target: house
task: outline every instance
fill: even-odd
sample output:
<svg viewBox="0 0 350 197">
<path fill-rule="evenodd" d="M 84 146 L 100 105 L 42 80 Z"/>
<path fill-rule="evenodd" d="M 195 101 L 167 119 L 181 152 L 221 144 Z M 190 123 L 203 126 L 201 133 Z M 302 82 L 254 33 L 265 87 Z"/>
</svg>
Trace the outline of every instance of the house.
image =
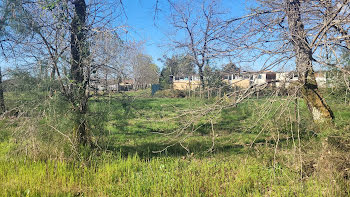
<svg viewBox="0 0 350 197">
<path fill-rule="evenodd" d="M 292 83 L 296 83 L 298 80 L 298 73 L 294 71 L 290 72 L 284 72 L 262 71 L 258 72 L 250 71 L 242 71 L 238 70 L 240 71 L 235 71 L 231 73 L 227 72 L 221 73 L 223 82 L 230 85 L 231 87 L 248 88 L 253 85 L 260 85 L 267 84 L 272 87 L 289 87 Z M 173 89 L 178 90 L 194 90 L 200 87 L 200 81 L 198 75 L 194 75 L 189 77 L 185 76 L 171 76 L 171 80 L 173 84 Z M 328 83 L 325 71 L 316 71 L 315 74 L 316 81 L 319 87 L 325 87 Z"/>
<path fill-rule="evenodd" d="M 251 81 L 251 85 L 261 85 L 267 83 L 271 84 L 271 86 L 275 86 L 276 82 L 277 73 L 270 71 L 262 71 L 260 72 L 248 72 L 251 77 L 250 76 Z"/>
<path fill-rule="evenodd" d="M 90 83 L 90 89 L 93 91 L 98 92 L 113 91 L 111 92 L 128 91 L 133 90 L 134 86 L 134 84 L 133 80 L 129 79 L 119 80 L 109 80 L 100 79 L 96 80 L 91 80 Z"/>
<path fill-rule="evenodd" d="M 276 87 L 288 87 L 291 86 L 289 85 L 298 81 L 298 76 L 297 72 L 277 72 L 276 75 Z"/>
<path fill-rule="evenodd" d="M 243 88 L 247 88 L 253 85 L 261 85 L 267 83 L 273 87 L 289 87 L 291 83 L 296 83 L 298 80 L 298 73 L 294 71 L 290 72 L 276 72 L 270 71 L 252 72 L 245 71 L 238 73 L 239 72 L 231 73 L 224 73 L 224 77 L 223 79 L 226 83 L 230 84 L 234 87 L 235 86 Z M 316 81 L 319 87 L 326 87 L 327 84 L 329 84 L 329 79 L 327 79 L 325 71 L 316 71 L 315 74 Z"/>
<path fill-rule="evenodd" d="M 198 75 L 195 75 L 191 76 L 171 76 L 172 83 L 173 85 L 173 89 L 176 90 L 194 90 L 200 87 L 200 80 Z"/>
<path fill-rule="evenodd" d="M 129 91 L 134 89 L 134 80 L 130 79 L 124 79 L 123 81 L 122 79 L 118 85 L 118 91 Z"/>
<path fill-rule="evenodd" d="M 273 85 L 275 85 L 276 79 L 276 73 L 271 71 L 256 72 L 248 71 L 243 71 L 239 73 L 228 74 L 226 73 L 223 80 L 230 84 L 234 87 L 247 88 L 253 85 L 261 85 L 266 83 L 269 82 Z"/>
<path fill-rule="evenodd" d="M 223 81 L 228 84 L 232 86 L 233 87 L 246 88 L 250 87 L 251 84 L 250 79 L 250 75 L 246 73 L 235 72 L 233 73 L 222 73 L 223 77 Z"/>
<path fill-rule="evenodd" d="M 323 88 L 327 87 L 327 81 L 330 81 L 328 80 L 327 79 L 327 73 L 324 71 L 318 71 L 314 73 L 316 74 L 315 75 L 316 81 L 319 87 Z"/>
<path fill-rule="evenodd" d="M 297 82 L 299 77 L 297 72 L 293 71 L 294 72 L 282 72 L 276 73 L 276 78 L 277 82 L 276 83 L 276 87 L 289 87 L 290 85 L 291 84 Z M 324 71 L 316 71 L 315 74 L 315 78 L 318 85 L 318 87 L 324 88 L 327 87 L 327 84 L 329 80 L 327 80 L 326 72 Z"/>
</svg>

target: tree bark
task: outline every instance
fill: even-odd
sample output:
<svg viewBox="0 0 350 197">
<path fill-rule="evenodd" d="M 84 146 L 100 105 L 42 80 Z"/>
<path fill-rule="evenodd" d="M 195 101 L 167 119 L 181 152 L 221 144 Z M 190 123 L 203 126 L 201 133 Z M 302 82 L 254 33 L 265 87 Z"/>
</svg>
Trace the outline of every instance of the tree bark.
<svg viewBox="0 0 350 197">
<path fill-rule="evenodd" d="M 294 47 L 296 66 L 298 73 L 299 77 L 299 81 L 301 85 L 301 90 L 303 97 L 307 104 L 309 110 L 313 118 L 316 123 L 326 122 L 330 122 L 335 118 L 332 111 L 323 98 L 319 91 L 316 81 L 312 63 L 312 50 L 309 45 L 303 23 L 302 24 L 300 8 L 301 5 L 299 0 L 286 0 L 286 11 L 288 18 L 289 32 L 291 36 L 291 41 Z"/>
<path fill-rule="evenodd" d="M 4 112 L 5 112 L 6 109 L 4 100 L 3 87 L 2 79 L 1 66 L 0 69 L 0 114 Z"/>
<path fill-rule="evenodd" d="M 74 15 L 73 19 L 71 23 L 71 54 L 72 58 L 71 67 L 71 71 L 72 85 L 70 98 L 75 110 L 75 123 L 74 130 L 77 144 L 87 145 L 89 141 L 89 138 L 86 127 L 87 123 L 85 116 L 87 112 L 88 102 L 88 97 L 86 89 L 89 82 L 85 78 L 84 68 L 86 71 L 86 61 L 88 54 L 88 46 L 86 40 L 87 33 L 86 20 L 86 5 L 85 0 L 73 0 L 74 8 Z"/>
<path fill-rule="evenodd" d="M 204 79 L 203 66 L 198 66 L 198 69 L 199 73 L 198 71 L 199 74 L 201 87 L 204 89 L 205 87 Z"/>
<path fill-rule="evenodd" d="M 55 67 L 56 66 L 52 65 L 50 77 L 50 80 L 51 84 L 50 82 L 49 93 L 49 94 L 51 98 L 54 94 L 53 86 L 54 84 L 56 72 Z"/>
<path fill-rule="evenodd" d="M 50 76 L 50 80 L 53 81 L 55 80 L 56 70 L 55 71 L 55 66 L 52 66 Z"/>
</svg>

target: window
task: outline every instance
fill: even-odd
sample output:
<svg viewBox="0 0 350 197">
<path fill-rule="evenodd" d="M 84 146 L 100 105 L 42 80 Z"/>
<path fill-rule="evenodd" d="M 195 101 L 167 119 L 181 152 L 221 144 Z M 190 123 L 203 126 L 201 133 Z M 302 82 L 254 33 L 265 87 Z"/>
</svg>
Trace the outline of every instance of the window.
<svg viewBox="0 0 350 197">
<path fill-rule="evenodd" d="M 258 79 L 262 79 L 262 75 L 259 74 L 258 77 Z"/>
<path fill-rule="evenodd" d="M 276 73 L 267 73 L 266 75 L 266 79 L 269 80 L 275 80 L 276 78 Z"/>
</svg>

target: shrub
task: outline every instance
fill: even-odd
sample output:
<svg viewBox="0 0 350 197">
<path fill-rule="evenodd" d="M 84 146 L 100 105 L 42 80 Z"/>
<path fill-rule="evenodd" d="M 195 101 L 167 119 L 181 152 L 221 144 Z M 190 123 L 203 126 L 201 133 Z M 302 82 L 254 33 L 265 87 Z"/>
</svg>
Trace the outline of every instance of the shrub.
<svg viewBox="0 0 350 197">
<path fill-rule="evenodd" d="M 177 90 L 167 89 L 168 90 L 164 90 L 158 91 L 155 95 L 155 97 L 164 98 L 182 98 L 186 97 L 186 92 L 181 90 Z"/>
</svg>

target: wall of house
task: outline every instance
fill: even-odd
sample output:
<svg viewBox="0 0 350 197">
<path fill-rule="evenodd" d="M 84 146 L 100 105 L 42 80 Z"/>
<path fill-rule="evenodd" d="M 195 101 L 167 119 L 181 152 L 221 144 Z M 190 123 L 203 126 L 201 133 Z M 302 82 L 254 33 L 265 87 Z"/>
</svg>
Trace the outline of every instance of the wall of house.
<svg viewBox="0 0 350 197">
<path fill-rule="evenodd" d="M 200 81 L 192 81 L 186 80 L 188 81 L 182 80 L 175 80 L 177 81 L 173 81 L 173 89 L 176 90 L 190 90 L 188 89 L 194 90 L 200 87 Z"/>
<path fill-rule="evenodd" d="M 223 82 L 227 83 L 233 87 L 248 88 L 252 85 L 260 85 L 264 84 L 269 81 L 273 81 L 272 85 L 278 87 L 289 87 L 291 83 L 295 83 L 299 80 L 297 74 L 292 73 L 288 72 L 263 72 L 261 73 L 252 72 L 248 73 L 241 73 L 240 75 L 236 74 L 227 74 L 223 76 Z M 191 77 L 191 78 L 180 78 L 174 79 L 173 84 L 173 89 L 178 90 L 189 90 L 189 89 L 193 90 L 200 87 L 200 83 L 199 79 Z M 326 87 L 327 81 L 324 71 L 315 73 L 317 83 L 321 87 Z"/>
<path fill-rule="evenodd" d="M 230 81 L 230 83 L 232 86 L 233 87 L 248 88 L 250 87 L 251 83 L 249 79 L 234 79 Z"/>
<path fill-rule="evenodd" d="M 294 73 L 282 72 L 284 73 L 276 73 L 276 78 L 277 82 L 276 83 L 276 87 L 289 87 L 291 83 L 294 83 L 299 80 L 298 79 L 297 75 L 294 75 Z"/>
<path fill-rule="evenodd" d="M 327 87 L 327 81 L 326 77 L 322 77 L 318 76 L 320 77 L 316 77 L 316 81 L 319 87 L 323 88 Z"/>
<path fill-rule="evenodd" d="M 266 83 L 266 73 L 262 73 L 258 74 L 254 74 L 253 76 L 252 83 L 256 85 L 260 85 Z"/>
</svg>

